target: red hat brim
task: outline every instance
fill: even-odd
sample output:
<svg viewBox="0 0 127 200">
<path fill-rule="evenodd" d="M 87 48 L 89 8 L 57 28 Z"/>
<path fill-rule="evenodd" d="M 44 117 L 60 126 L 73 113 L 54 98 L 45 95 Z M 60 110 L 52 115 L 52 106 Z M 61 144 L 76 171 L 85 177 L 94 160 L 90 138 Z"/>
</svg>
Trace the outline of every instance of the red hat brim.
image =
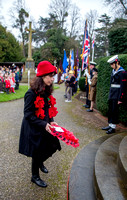
<svg viewBox="0 0 127 200">
<path fill-rule="evenodd" d="M 36 75 L 37 77 L 46 75 L 47 74 L 53 73 L 53 71 L 56 75 L 57 71 L 57 68 L 54 66 L 48 61 L 42 61 L 38 64 L 37 69 L 37 74 Z"/>
</svg>

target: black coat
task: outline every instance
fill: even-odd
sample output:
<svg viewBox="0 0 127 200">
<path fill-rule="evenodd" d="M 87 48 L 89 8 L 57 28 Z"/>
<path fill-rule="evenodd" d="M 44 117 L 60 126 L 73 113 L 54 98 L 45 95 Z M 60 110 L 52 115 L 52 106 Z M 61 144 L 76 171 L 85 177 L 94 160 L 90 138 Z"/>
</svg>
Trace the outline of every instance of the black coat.
<svg viewBox="0 0 127 200">
<path fill-rule="evenodd" d="M 53 136 L 45 130 L 46 124 L 51 122 L 54 119 L 50 119 L 48 114 L 48 110 L 49 106 L 48 103 L 48 99 L 46 95 L 41 96 L 45 99 L 44 100 L 45 103 L 44 108 L 45 116 L 43 120 L 39 118 L 35 115 L 35 110 L 36 110 L 34 102 L 36 100 L 37 94 L 31 89 L 29 89 L 26 93 L 24 99 L 24 115 L 21 127 L 19 145 L 19 153 L 23 154 L 27 156 L 33 157 L 35 153 L 44 154 L 46 154 L 50 156 L 57 150 L 61 150 L 61 148 L 58 138 Z"/>
<path fill-rule="evenodd" d="M 123 75 L 122 77 L 122 72 L 125 71 L 121 66 L 117 72 L 116 73 L 113 69 L 111 76 L 110 85 L 109 97 L 109 101 L 111 99 L 115 99 L 119 101 L 120 101 L 121 95 L 123 90 L 122 79 Z"/>
<path fill-rule="evenodd" d="M 65 81 L 69 84 L 69 87 L 73 87 L 71 88 L 75 87 L 75 80 L 76 80 L 74 76 L 73 75 L 70 79 L 70 80 Z"/>
</svg>

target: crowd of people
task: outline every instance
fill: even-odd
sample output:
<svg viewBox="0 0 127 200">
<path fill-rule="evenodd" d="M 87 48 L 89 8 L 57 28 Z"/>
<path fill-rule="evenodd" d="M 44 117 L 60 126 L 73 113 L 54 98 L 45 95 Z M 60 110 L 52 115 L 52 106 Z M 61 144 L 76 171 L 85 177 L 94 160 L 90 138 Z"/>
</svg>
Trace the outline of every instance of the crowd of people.
<svg viewBox="0 0 127 200">
<path fill-rule="evenodd" d="M 118 57 L 118 55 L 116 55 L 112 57 L 107 61 L 110 65 L 112 69 L 110 85 L 110 88 L 108 102 L 109 106 L 108 113 L 108 121 L 109 125 L 107 127 L 103 127 L 102 130 L 105 130 L 107 134 L 111 134 L 115 132 L 116 126 L 116 124 L 118 124 L 119 105 L 122 103 L 122 99 L 124 94 L 123 79 L 125 72 L 124 68 L 120 66 L 120 61 Z M 86 104 L 83 105 L 83 107 L 87 108 L 86 112 L 93 112 L 94 110 L 94 104 L 96 101 L 97 84 L 98 78 L 98 70 L 96 67 L 97 64 L 95 62 L 91 61 L 89 67 L 85 68 L 83 76 L 84 76 L 86 80 L 85 82 L 86 94 L 85 99 L 86 97 Z M 72 102 L 72 98 L 73 94 L 77 91 L 77 80 L 74 71 L 72 70 L 69 71 L 67 67 L 65 75 L 65 93 L 64 97 L 68 99 L 64 101 L 67 102 Z"/>
<path fill-rule="evenodd" d="M 14 64 L 10 67 L 9 65 L 9 67 L 3 66 L 4 67 L 0 66 L 0 93 L 2 93 L 6 92 L 7 94 L 14 93 L 16 92 L 14 91 L 19 89 L 19 83 L 22 79 L 22 70 Z"/>
</svg>

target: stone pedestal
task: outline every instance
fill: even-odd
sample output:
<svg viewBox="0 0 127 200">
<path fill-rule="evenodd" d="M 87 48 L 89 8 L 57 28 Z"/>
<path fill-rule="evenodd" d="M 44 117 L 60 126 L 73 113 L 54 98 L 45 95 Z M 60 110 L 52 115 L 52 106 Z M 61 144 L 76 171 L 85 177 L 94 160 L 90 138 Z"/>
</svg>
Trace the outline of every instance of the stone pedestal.
<svg viewBox="0 0 127 200">
<path fill-rule="evenodd" d="M 28 83 L 29 81 L 29 80 L 33 79 L 36 75 L 35 70 L 35 62 L 33 61 L 26 61 L 25 64 L 25 72 L 23 72 L 22 81 L 20 82 L 24 83 Z"/>
<path fill-rule="evenodd" d="M 35 70 L 35 62 L 33 61 L 28 61 L 28 59 L 25 63 L 25 66 L 26 70 L 31 70 L 29 71 L 34 70 Z"/>
</svg>

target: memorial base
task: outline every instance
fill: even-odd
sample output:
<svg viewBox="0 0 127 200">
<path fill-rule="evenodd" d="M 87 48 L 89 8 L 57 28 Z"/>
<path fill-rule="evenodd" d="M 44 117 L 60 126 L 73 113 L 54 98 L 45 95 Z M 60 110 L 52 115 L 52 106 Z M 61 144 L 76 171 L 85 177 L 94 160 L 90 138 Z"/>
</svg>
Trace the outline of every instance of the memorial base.
<svg viewBox="0 0 127 200">
<path fill-rule="evenodd" d="M 35 70 L 35 62 L 33 61 L 27 61 L 26 60 L 25 65 L 26 70 L 30 70 L 31 72 L 31 70 Z"/>
</svg>

